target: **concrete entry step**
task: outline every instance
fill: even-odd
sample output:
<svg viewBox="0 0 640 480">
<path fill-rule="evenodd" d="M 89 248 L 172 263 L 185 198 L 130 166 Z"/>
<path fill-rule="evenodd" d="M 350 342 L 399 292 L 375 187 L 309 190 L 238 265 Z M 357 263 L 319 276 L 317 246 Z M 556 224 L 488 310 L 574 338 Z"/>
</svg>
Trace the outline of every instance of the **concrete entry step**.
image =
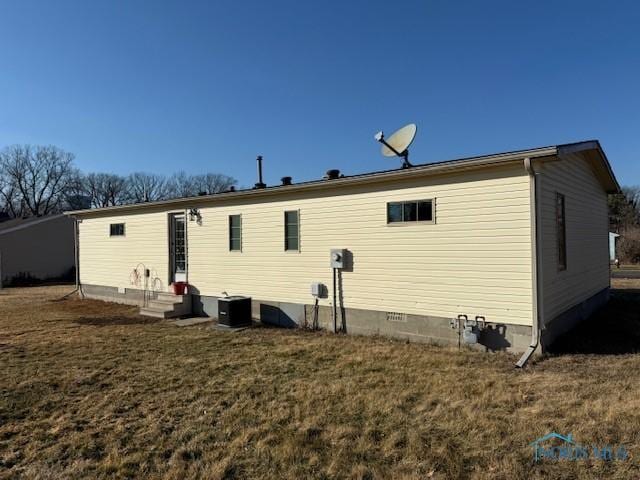
<svg viewBox="0 0 640 480">
<path fill-rule="evenodd" d="M 173 302 L 178 303 L 185 303 L 185 300 L 190 300 L 190 295 L 176 295 L 172 293 L 166 292 L 158 292 L 156 300 L 161 301 Z"/>
<path fill-rule="evenodd" d="M 148 307 L 158 309 L 173 310 L 177 307 L 182 307 L 185 305 L 181 302 L 174 301 L 154 300 L 150 300 L 148 306 Z"/>
<path fill-rule="evenodd" d="M 142 307 L 140 310 L 140 315 L 157 318 L 165 319 L 172 318 L 179 315 L 172 311 L 167 311 L 151 309 Z"/>
<path fill-rule="evenodd" d="M 150 300 L 147 306 L 140 308 L 140 315 L 166 319 L 191 315 L 191 295 L 175 295 L 171 293 L 159 292 L 156 299 Z"/>
</svg>

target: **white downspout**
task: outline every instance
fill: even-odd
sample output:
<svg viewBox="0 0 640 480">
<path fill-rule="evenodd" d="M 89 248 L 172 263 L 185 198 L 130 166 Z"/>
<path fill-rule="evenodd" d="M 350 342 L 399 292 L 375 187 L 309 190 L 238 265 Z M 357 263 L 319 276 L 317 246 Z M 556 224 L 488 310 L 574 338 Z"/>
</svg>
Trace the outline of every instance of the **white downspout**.
<svg viewBox="0 0 640 480">
<path fill-rule="evenodd" d="M 541 306 L 541 300 L 542 268 L 540 258 L 538 254 L 538 245 L 541 245 L 541 237 L 539 207 L 538 201 L 539 185 L 538 177 L 540 173 L 535 171 L 530 157 L 524 158 L 524 165 L 529 175 L 530 179 L 531 240 L 532 248 L 532 289 L 533 293 L 532 297 L 532 336 L 530 345 L 517 362 L 515 367 L 523 368 L 536 350 L 540 342 L 540 337 L 541 325 L 540 318 L 542 309 Z"/>
</svg>

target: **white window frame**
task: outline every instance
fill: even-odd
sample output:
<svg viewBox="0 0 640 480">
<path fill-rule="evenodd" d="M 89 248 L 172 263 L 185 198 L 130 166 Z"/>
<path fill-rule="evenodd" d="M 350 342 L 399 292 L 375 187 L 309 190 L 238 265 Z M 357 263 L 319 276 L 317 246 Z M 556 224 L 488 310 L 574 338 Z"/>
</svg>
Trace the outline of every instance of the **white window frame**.
<svg viewBox="0 0 640 480">
<path fill-rule="evenodd" d="M 300 253 L 301 249 L 301 232 L 300 209 L 293 209 L 291 210 L 285 210 L 283 213 L 284 229 L 284 243 L 283 247 L 285 252 L 292 253 Z M 287 213 L 291 212 L 295 212 L 297 217 L 297 249 L 287 249 Z"/>
<path fill-rule="evenodd" d="M 422 225 L 431 225 L 436 223 L 436 197 L 431 198 L 426 198 L 415 200 L 406 200 L 390 201 L 385 203 L 385 222 L 387 226 L 395 227 L 399 226 Z M 431 220 L 423 220 L 407 221 L 389 222 L 389 205 L 394 204 L 401 204 L 403 207 L 403 216 L 404 214 L 404 204 L 415 203 L 417 209 L 420 202 L 431 202 L 432 218 Z M 416 216 L 419 214 L 416 210 Z"/>
<path fill-rule="evenodd" d="M 110 238 L 125 237 L 126 235 L 126 223 L 124 222 L 118 222 L 116 223 L 110 223 L 109 226 L 109 236 Z M 122 234 L 113 234 L 112 231 L 112 226 L 122 225 Z"/>
<path fill-rule="evenodd" d="M 243 252 L 243 223 L 242 214 L 229 214 L 228 217 L 228 252 Z M 238 249 L 232 249 L 232 229 L 231 218 L 233 217 L 239 217 L 240 226 L 239 227 L 239 242 L 240 244 Z"/>
</svg>

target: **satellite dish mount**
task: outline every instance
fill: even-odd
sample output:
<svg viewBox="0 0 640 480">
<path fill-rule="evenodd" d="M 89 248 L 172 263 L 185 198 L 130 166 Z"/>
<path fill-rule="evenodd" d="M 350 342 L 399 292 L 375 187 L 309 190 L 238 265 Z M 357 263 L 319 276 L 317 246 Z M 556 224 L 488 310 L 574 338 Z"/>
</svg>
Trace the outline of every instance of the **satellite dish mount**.
<svg viewBox="0 0 640 480">
<path fill-rule="evenodd" d="M 378 132 L 374 137 L 382 146 L 381 152 L 385 156 L 396 156 L 402 158 L 403 160 L 402 168 L 405 169 L 413 166 L 409 161 L 409 152 L 408 148 L 415 138 L 417 128 L 415 124 L 409 124 L 394 132 L 387 141 L 382 131 Z"/>
</svg>

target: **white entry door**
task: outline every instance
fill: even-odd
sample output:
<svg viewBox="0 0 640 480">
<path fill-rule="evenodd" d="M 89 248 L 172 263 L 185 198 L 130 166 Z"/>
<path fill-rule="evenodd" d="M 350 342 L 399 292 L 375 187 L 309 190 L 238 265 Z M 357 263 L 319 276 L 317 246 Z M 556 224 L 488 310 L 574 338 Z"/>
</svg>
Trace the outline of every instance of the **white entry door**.
<svg viewBox="0 0 640 480">
<path fill-rule="evenodd" d="M 187 278 L 186 237 L 185 214 L 172 214 L 170 217 L 170 250 L 171 282 L 185 282 Z"/>
</svg>

